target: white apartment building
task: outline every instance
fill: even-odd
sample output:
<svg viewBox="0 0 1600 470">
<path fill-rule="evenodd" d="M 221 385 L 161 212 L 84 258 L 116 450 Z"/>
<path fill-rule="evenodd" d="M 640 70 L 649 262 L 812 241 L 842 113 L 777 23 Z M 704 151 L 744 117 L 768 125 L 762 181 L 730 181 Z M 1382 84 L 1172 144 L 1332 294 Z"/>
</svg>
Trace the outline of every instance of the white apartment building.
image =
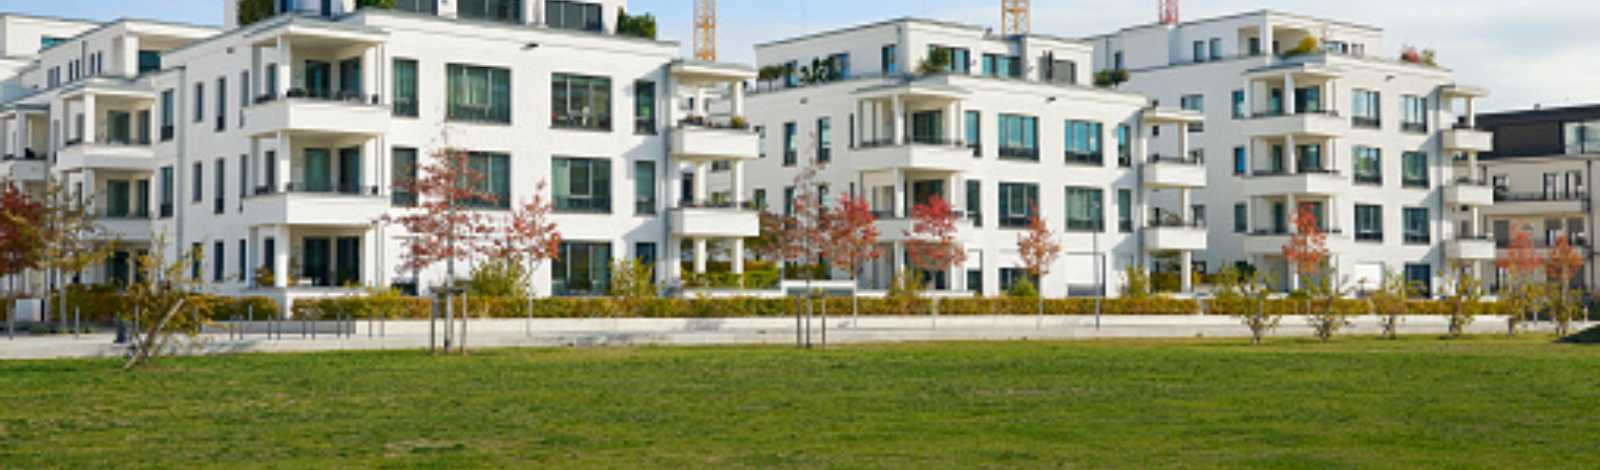
<svg viewBox="0 0 1600 470">
<path fill-rule="evenodd" d="M 1120 293 L 1126 268 L 1152 259 L 1156 252 L 1174 252 L 1182 261 L 1207 248 L 1204 232 L 1187 213 L 1158 218 L 1150 214 L 1149 195 L 1158 190 L 1182 197 L 1206 184 L 1203 168 L 1176 151 L 1159 155 L 1146 148 L 1146 132 L 1156 127 L 1181 140 L 1187 124 L 1200 121 L 1198 114 L 1151 106 L 1145 96 L 1090 86 L 1092 44 L 1041 35 L 1000 38 L 980 27 L 917 19 L 897 19 L 756 45 L 759 66 L 784 68 L 783 79 L 760 85 L 750 99 L 750 118 L 763 136 L 761 157 L 744 176 L 755 200 L 776 212 L 790 210 L 794 177 L 813 157 L 822 163 L 821 178 L 828 186 L 828 197 L 852 193 L 867 198 L 877 216 L 884 257 L 866 270 L 860 288 L 887 289 L 897 271 L 910 268 L 905 249 L 911 207 L 939 195 L 965 216 L 957 229 L 968 260 L 948 273 L 930 273 L 937 291 L 999 295 L 1022 276 L 1017 241 L 1036 211 L 1060 236 L 1065 253 L 1039 285 L 1043 295 L 1054 297 Z M 832 64 L 832 77 L 807 81 L 801 72 L 815 63 Z M 952 59 L 941 70 L 920 70 L 936 49 Z"/>
<path fill-rule="evenodd" d="M 605 293 L 611 261 L 638 257 L 676 275 L 678 247 L 687 241 L 756 236 L 758 217 L 737 207 L 680 207 L 679 167 L 756 158 L 758 138 L 750 131 L 712 127 L 689 115 L 717 105 L 688 98 L 714 87 L 734 102 L 721 107 L 740 112 L 743 82 L 756 76 L 748 67 L 677 60 L 678 44 L 618 34 L 614 21 L 624 1 L 507 0 L 399 1 L 395 10 L 354 9 L 354 0 L 277 2 L 278 15 L 241 27 L 231 0 L 224 30 L 129 19 L 98 25 L 14 16 L 4 16 L 6 63 L 27 62 L 5 81 L 6 98 L 0 117 L 11 180 L 39 183 L 49 174 L 66 181 L 128 244 L 118 256 L 80 281 L 94 283 L 131 277 L 129 255 L 140 250 L 205 248 L 206 260 L 192 271 L 215 293 L 292 299 L 358 293 L 361 286 L 399 286 L 421 291 L 444 280 L 444 266 L 423 273 L 397 273 L 408 232 L 376 220 L 406 212 L 413 196 L 396 187 L 411 169 L 445 146 L 467 150 L 496 200 L 474 209 L 498 214 L 530 200 L 542 181 L 555 207 L 553 218 L 565 238 L 561 259 L 534 273 L 538 294 L 591 295 Z M 72 35 L 44 41 L 45 31 Z"/>
<path fill-rule="evenodd" d="M 1600 106 L 1526 110 L 1482 115 L 1478 120 L 1479 127 L 1495 135 L 1494 150 L 1479 161 L 1495 192 L 1495 206 L 1485 209 L 1483 225 L 1492 228 L 1493 240 L 1502 251 L 1510 246 L 1512 230 L 1519 229 L 1530 232 L 1536 249 L 1547 250 L 1563 237 L 1584 255 L 1586 265 L 1574 281 L 1588 291 L 1600 283 L 1594 268 L 1596 261 L 1591 234 L 1595 233 L 1594 195 L 1588 186 L 1595 176 L 1596 164 L 1600 157 Z M 1485 279 L 1486 286 L 1497 288 L 1505 283 L 1504 272 L 1499 272 L 1492 278 Z"/>
<path fill-rule="evenodd" d="M 1088 39 L 1095 46 L 1093 70 L 1125 69 L 1132 77 L 1121 89 L 1146 94 L 1160 103 L 1204 113 L 1206 122 L 1191 135 L 1194 157 L 1205 160 L 1209 186 L 1197 191 L 1188 211 L 1207 215 L 1209 248 L 1197 256 L 1195 269 L 1210 273 L 1234 265 L 1277 272 L 1280 288 L 1295 286 L 1281 250 L 1293 232 L 1296 208 L 1309 204 L 1327 234 L 1336 273 L 1368 288 L 1377 284 L 1385 272 L 1404 273 L 1409 279 L 1438 287 L 1441 272 L 1454 264 L 1487 272 L 1496 253 L 1481 224 L 1481 212 L 1495 201 L 1476 163 L 1478 153 L 1491 151 L 1492 134 L 1473 129 L 1475 100 L 1488 94 L 1483 89 L 1457 84 L 1447 68 L 1393 60 L 1400 55 L 1384 43 L 1383 31 L 1375 27 L 1269 11 L 1182 22 L 1139 26 Z M 1286 56 L 1307 36 L 1318 40 L 1317 51 Z M 1176 145 L 1171 134 L 1152 138 L 1151 148 L 1169 152 Z M 1185 205 L 1164 196 L 1154 205 Z"/>
</svg>

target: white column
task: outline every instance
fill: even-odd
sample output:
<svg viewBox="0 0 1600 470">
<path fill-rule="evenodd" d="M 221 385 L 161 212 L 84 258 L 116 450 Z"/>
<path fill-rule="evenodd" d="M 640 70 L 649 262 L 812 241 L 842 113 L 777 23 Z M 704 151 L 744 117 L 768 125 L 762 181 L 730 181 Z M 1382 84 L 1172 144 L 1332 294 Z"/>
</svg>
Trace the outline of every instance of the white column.
<svg viewBox="0 0 1600 470">
<path fill-rule="evenodd" d="M 1259 32 L 1261 47 L 1261 51 L 1263 55 L 1273 55 L 1273 49 L 1274 33 L 1269 21 L 1268 15 L 1263 15 L 1262 23 Z"/>
<path fill-rule="evenodd" d="M 289 43 L 279 36 L 276 45 L 278 56 L 278 60 L 276 64 L 277 72 L 277 89 L 271 92 L 281 99 L 286 96 L 288 90 L 292 88 L 293 77 L 291 65 L 292 63 L 292 54 Z"/>
<path fill-rule="evenodd" d="M 899 95 L 893 96 L 893 106 L 892 108 L 893 114 L 890 118 L 892 123 L 892 141 L 899 143 L 907 143 L 904 139 L 906 133 L 905 130 L 906 125 L 904 121 L 904 99 Z"/>
<path fill-rule="evenodd" d="M 673 286 L 681 286 L 682 274 L 682 239 L 674 237 L 669 237 L 666 248 L 667 254 L 665 261 L 666 265 L 666 280 Z"/>
<path fill-rule="evenodd" d="M 891 257 L 893 264 L 890 271 L 892 275 L 896 276 L 903 271 L 906 263 L 905 260 L 905 242 L 901 241 L 895 241 L 893 245 Z"/>
<path fill-rule="evenodd" d="M 730 165 L 732 200 L 736 208 L 741 208 L 746 198 L 744 186 L 744 161 L 736 159 L 731 161 Z"/>
<path fill-rule="evenodd" d="M 1465 99 L 1466 124 L 1470 127 L 1476 127 L 1475 99 L 1470 97 L 1469 97 Z"/>
<path fill-rule="evenodd" d="M 250 50 L 251 55 L 250 70 L 250 74 L 254 82 L 248 85 L 250 88 L 247 94 L 250 101 L 241 104 L 241 106 L 250 106 L 254 101 L 256 97 L 262 95 L 262 89 L 265 85 L 265 77 L 262 67 L 262 54 L 261 47 L 251 45 Z"/>
<path fill-rule="evenodd" d="M 730 83 L 732 94 L 732 109 L 733 115 L 743 117 L 745 114 L 745 85 L 743 81 Z"/>
<path fill-rule="evenodd" d="M 745 271 L 744 267 L 745 259 L 745 240 L 742 238 L 730 238 L 732 245 L 731 253 L 732 259 L 732 272 L 735 274 L 743 274 Z"/>
<path fill-rule="evenodd" d="M 1193 283 L 1193 252 L 1189 251 L 1182 251 L 1180 256 L 1181 270 L 1180 279 L 1181 277 L 1181 287 L 1180 291 L 1184 293 L 1192 293 L 1194 288 Z"/>
<path fill-rule="evenodd" d="M 695 204 L 702 206 L 709 203 L 707 178 L 709 177 L 709 164 L 702 162 L 695 162 L 691 164 L 693 169 L 692 193 Z"/>
<path fill-rule="evenodd" d="M 683 173 L 680 162 L 676 159 L 671 159 L 665 169 L 666 175 L 666 202 L 668 210 L 680 207 L 683 199 L 682 188 Z"/>
<path fill-rule="evenodd" d="M 893 197 L 892 206 L 894 210 L 893 218 L 905 218 L 909 217 L 906 204 L 906 185 L 904 179 L 904 175 L 901 169 L 896 168 L 892 171 L 893 183 Z"/>
<path fill-rule="evenodd" d="M 962 120 L 958 106 L 958 102 L 953 101 L 947 105 L 945 113 L 946 140 L 953 142 L 961 139 L 960 129 L 959 125 Z"/>
<path fill-rule="evenodd" d="M 704 86 L 695 86 L 695 101 L 692 113 L 700 117 L 709 118 L 707 111 L 709 109 L 706 103 L 706 91 Z"/>
<path fill-rule="evenodd" d="M 378 95 L 380 91 L 377 78 L 380 66 L 378 59 L 378 46 L 371 46 L 362 51 L 361 81 L 362 93 L 361 102 L 367 104 L 372 104 L 370 96 Z"/>
<path fill-rule="evenodd" d="M 274 225 L 269 228 L 266 233 L 274 242 L 274 258 L 271 260 L 274 274 L 274 287 L 281 288 L 288 287 L 290 259 L 292 249 L 287 226 L 281 225 Z"/>
<path fill-rule="evenodd" d="M 1176 137 L 1178 145 L 1178 158 L 1185 159 L 1189 157 L 1190 150 L 1189 147 L 1189 125 L 1186 123 L 1180 123 L 1175 126 L 1177 133 Z"/>
<path fill-rule="evenodd" d="M 1253 197 L 1247 197 L 1245 201 L 1246 207 L 1245 219 L 1246 235 L 1247 237 L 1250 232 L 1257 230 L 1255 218 L 1256 218 L 1257 202 L 1257 198 Z"/>
<path fill-rule="evenodd" d="M 275 161 L 271 162 L 276 168 L 275 176 L 278 184 L 276 188 L 271 188 L 272 192 L 280 191 L 296 181 L 292 174 L 292 146 L 286 133 L 280 131 L 276 133 L 276 140 L 277 150 L 275 154 Z"/>
<path fill-rule="evenodd" d="M 1244 98 L 1243 102 L 1244 112 L 1243 118 L 1247 119 L 1252 117 L 1256 109 L 1254 105 L 1255 98 L 1254 97 L 1256 93 L 1254 89 L 1254 84 L 1253 80 L 1247 78 L 1244 82 L 1243 93 Z"/>
<path fill-rule="evenodd" d="M 1195 222 L 1191 207 L 1191 190 L 1187 188 L 1178 189 L 1179 197 L 1179 213 L 1185 222 Z"/>
<path fill-rule="evenodd" d="M 93 143 L 98 141 L 97 122 L 96 115 L 97 111 L 95 94 L 89 93 L 85 93 L 83 99 L 83 110 L 84 122 L 83 135 L 77 136 L 85 143 Z"/>
<path fill-rule="evenodd" d="M 707 252 L 707 240 L 704 238 L 693 238 L 694 250 L 694 272 L 697 274 L 703 274 L 706 272 Z"/>
<path fill-rule="evenodd" d="M 1285 114 L 1292 115 L 1298 112 L 1295 100 L 1295 79 L 1294 74 L 1290 73 L 1285 75 L 1284 106 Z"/>
<path fill-rule="evenodd" d="M 122 54 L 119 66 L 121 69 L 113 72 L 120 75 L 133 76 L 137 74 L 138 70 L 138 55 L 140 50 L 141 44 L 139 36 L 130 34 L 122 37 Z"/>
<path fill-rule="evenodd" d="M 1295 139 L 1294 135 L 1290 134 L 1285 136 L 1285 167 L 1288 174 L 1296 174 L 1299 172 L 1298 163 L 1298 156 Z"/>
<path fill-rule="evenodd" d="M 1245 174 L 1247 178 L 1255 175 L 1254 169 L 1256 165 L 1255 159 L 1260 153 L 1257 148 L 1257 141 L 1253 138 L 1246 138 L 1245 153 Z"/>
</svg>

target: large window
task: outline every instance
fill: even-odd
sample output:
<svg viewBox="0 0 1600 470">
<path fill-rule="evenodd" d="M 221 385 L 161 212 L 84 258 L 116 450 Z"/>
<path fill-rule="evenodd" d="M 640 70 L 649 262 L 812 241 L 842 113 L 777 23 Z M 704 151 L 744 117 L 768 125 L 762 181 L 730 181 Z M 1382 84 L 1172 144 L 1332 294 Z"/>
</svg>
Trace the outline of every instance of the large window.
<svg viewBox="0 0 1600 470">
<path fill-rule="evenodd" d="M 828 118 L 820 118 L 817 122 L 817 144 L 818 142 L 817 157 L 820 163 L 826 163 L 831 161 L 832 142 L 831 137 L 831 120 Z"/>
<path fill-rule="evenodd" d="M 1247 173 L 1249 165 L 1248 155 L 1246 147 L 1241 146 L 1234 148 L 1234 164 L 1233 173 L 1236 175 L 1242 175 Z"/>
<path fill-rule="evenodd" d="M 960 74 L 966 74 L 970 73 L 970 52 L 968 49 L 954 48 L 936 45 L 928 45 L 928 55 L 930 58 L 937 54 L 942 53 L 948 54 L 949 64 L 940 70 L 943 72 L 954 72 Z"/>
<path fill-rule="evenodd" d="M 1407 95 L 1402 97 L 1402 130 L 1409 132 L 1417 132 L 1424 133 L 1428 131 L 1427 98 Z"/>
<path fill-rule="evenodd" d="M 574 1 L 550 0 L 546 2 L 546 9 L 545 13 L 548 26 L 555 28 L 599 32 L 603 31 L 603 18 L 601 5 L 597 3 L 587 3 Z"/>
<path fill-rule="evenodd" d="M 1427 244 L 1431 243 L 1431 237 L 1429 225 L 1429 210 L 1426 208 L 1405 208 L 1403 213 L 1404 217 L 1405 237 L 1406 244 Z"/>
<path fill-rule="evenodd" d="M 418 61 L 406 59 L 395 59 L 393 63 L 394 76 L 393 105 L 393 114 L 397 116 L 412 117 L 417 117 L 419 113 L 418 72 Z"/>
<path fill-rule="evenodd" d="M 1102 190 L 1093 188 L 1066 187 L 1066 214 L 1068 231 L 1087 232 L 1093 232 L 1104 231 Z"/>
<path fill-rule="evenodd" d="M 1241 119 L 1245 117 L 1247 113 L 1246 105 L 1245 92 L 1242 90 L 1237 90 L 1232 92 L 1231 98 L 1232 106 L 1232 117 L 1235 119 Z"/>
<path fill-rule="evenodd" d="M 783 146 L 784 144 L 783 166 L 793 166 L 797 164 L 798 154 L 798 131 L 796 122 L 784 123 Z"/>
<path fill-rule="evenodd" d="M 652 215 L 657 213 L 656 182 L 656 164 L 652 161 L 640 161 L 635 163 L 634 169 L 635 189 L 635 214 L 640 215 Z"/>
<path fill-rule="evenodd" d="M 141 74 L 159 70 L 161 66 L 161 56 L 159 51 L 140 50 L 138 54 L 138 73 Z"/>
<path fill-rule="evenodd" d="M 161 168 L 160 172 L 159 217 L 164 218 L 172 217 L 174 202 L 174 168 L 169 166 Z"/>
<path fill-rule="evenodd" d="M 176 109 L 175 98 L 175 91 L 170 89 L 162 92 L 161 97 L 161 117 L 160 140 L 164 142 L 172 140 L 175 136 Z"/>
<path fill-rule="evenodd" d="M 1357 204 L 1355 208 L 1356 223 L 1355 230 L 1355 239 L 1361 241 L 1383 242 L 1383 226 L 1382 207 L 1377 205 L 1363 205 Z"/>
<path fill-rule="evenodd" d="M 450 64 L 447 68 L 448 104 L 447 119 L 454 121 L 505 123 L 511 123 L 511 72 L 507 69 Z"/>
<path fill-rule="evenodd" d="M 1432 283 L 1431 266 L 1426 264 L 1407 264 L 1405 267 L 1405 278 L 1408 285 L 1417 286 L 1418 294 L 1423 297 L 1430 297 Z"/>
<path fill-rule="evenodd" d="M 1132 191 L 1128 189 L 1118 189 L 1117 194 L 1118 231 L 1122 233 L 1132 233 L 1134 228 L 1133 219 L 1133 204 Z"/>
<path fill-rule="evenodd" d="M 611 200 L 611 180 L 610 161 L 601 159 L 558 158 L 554 160 L 554 210 L 558 212 L 577 213 L 610 213 L 612 209 Z"/>
<path fill-rule="evenodd" d="M 1123 167 L 1131 167 L 1132 163 L 1132 130 L 1131 126 L 1125 125 L 1119 125 L 1116 129 L 1118 164 Z"/>
<path fill-rule="evenodd" d="M 981 143 L 982 139 L 981 124 L 981 113 L 977 111 L 967 111 L 964 113 L 965 119 L 965 138 L 967 146 L 973 150 L 973 157 L 982 157 L 982 150 Z"/>
<path fill-rule="evenodd" d="M 1360 184 L 1381 185 L 1383 181 L 1382 175 L 1381 150 L 1377 148 L 1357 146 L 1353 150 L 1354 182 Z"/>
<path fill-rule="evenodd" d="M 412 193 L 408 186 L 418 175 L 417 166 L 417 150 L 413 148 L 394 148 L 391 152 L 391 202 L 393 206 L 402 207 L 414 206 L 417 202 L 416 195 Z"/>
<path fill-rule="evenodd" d="M 648 81 L 636 81 L 635 86 L 635 134 L 652 135 L 657 134 L 657 124 L 656 83 Z"/>
<path fill-rule="evenodd" d="M 436 5 L 438 0 L 396 0 L 394 6 L 395 10 L 429 14 L 436 14 L 437 10 Z"/>
<path fill-rule="evenodd" d="M 1564 124 L 1564 131 L 1565 153 L 1569 155 L 1577 155 L 1595 153 L 1600 153 L 1600 120 L 1590 122 L 1573 122 Z"/>
<path fill-rule="evenodd" d="M 1402 156 L 1403 176 L 1402 185 L 1409 188 L 1426 188 L 1430 186 L 1428 171 L 1428 154 L 1421 152 L 1405 152 Z"/>
<path fill-rule="evenodd" d="M 1021 78 L 1021 61 L 1017 58 L 1013 56 L 992 54 L 985 54 L 983 60 L 983 75 L 991 77 L 1016 79 Z"/>
<path fill-rule="evenodd" d="M 477 191 L 488 194 L 492 199 L 488 198 L 470 203 L 471 207 L 483 209 L 509 209 L 511 205 L 510 172 L 510 155 L 499 153 L 474 152 L 469 155 L 468 166 L 482 177 L 482 181 L 478 183 Z"/>
<path fill-rule="evenodd" d="M 899 74 L 899 69 L 897 45 L 891 44 L 882 47 L 881 58 L 881 67 L 885 76 Z"/>
<path fill-rule="evenodd" d="M 457 17 L 464 19 L 520 23 L 522 2 L 518 0 L 460 0 L 457 5 Z"/>
<path fill-rule="evenodd" d="M 983 227 L 982 208 L 981 181 L 977 180 L 968 180 L 965 184 L 965 191 L 967 216 L 975 227 Z"/>
<path fill-rule="evenodd" d="M 601 296 L 607 294 L 610 278 L 611 248 L 610 243 L 598 242 L 563 242 L 560 247 L 560 255 L 553 264 L 552 287 L 555 296 Z"/>
<path fill-rule="evenodd" d="M 1038 124 L 1036 117 L 1003 114 L 999 116 L 1000 158 L 1026 159 L 1038 161 L 1039 156 L 1037 136 Z"/>
<path fill-rule="evenodd" d="M 611 79 L 602 77 L 592 77 L 562 74 L 555 74 L 553 78 L 552 91 L 552 102 L 554 119 L 553 126 L 557 128 L 574 129 L 609 130 L 612 128 L 611 117 Z"/>
<path fill-rule="evenodd" d="M 1381 128 L 1381 96 L 1378 92 L 1369 90 L 1353 89 L 1352 124 L 1357 127 L 1376 128 Z"/>
<path fill-rule="evenodd" d="M 1103 164 L 1103 155 L 1101 147 L 1102 135 L 1102 124 L 1096 122 L 1078 121 L 1066 121 L 1064 126 L 1065 132 L 1065 157 L 1067 163 L 1073 163 L 1097 165 Z"/>
<path fill-rule="evenodd" d="M 1234 231 L 1237 233 L 1244 233 L 1248 232 L 1248 206 L 1243 203 L 1237 203 L 1234 207 Z"/>
<path fill-rule="evenodd" d="M 1032 217 L 1034 216 L 1038 201 L 1038 186 L 1034 184 L 1014 183 L 1000 183 L 998 200 L 999 212 L 999 226 L 1003 228 L 1024 228 L 1028 226 Z"/>
</svg>

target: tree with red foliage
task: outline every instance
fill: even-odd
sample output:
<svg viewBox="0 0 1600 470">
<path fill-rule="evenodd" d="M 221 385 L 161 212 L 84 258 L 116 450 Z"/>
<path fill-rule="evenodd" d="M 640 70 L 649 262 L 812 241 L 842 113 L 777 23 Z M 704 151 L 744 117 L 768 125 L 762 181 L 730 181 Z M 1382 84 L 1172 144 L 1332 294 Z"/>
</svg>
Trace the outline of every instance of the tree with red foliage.
<svg viewBox="0 0 1600 470">
<path fill-rule="evenodd" d="M 16 276 L 41 265 L 45 243 L 45 235 L 41 223 L 45 209 L 43 203 L 14 185 L 8 184 L 0 195 L 0 276 L 13 276 L 13 284 L 11 288 L 14 296 L 18 290 Z"/>
<path fill-rule="evenodd" d="M 912 209 L 912 228 L 903 234 L 910 239 L 906 244 L 906 251 L 913 266 L 930 274 L 946 271 L 956 265 L 964 262 L 966 258 L 966 250 L 957 237 L 957 229 L 956 224 L 960 216 L 942 196 L 934 195 L 925 203 L 915 205 Z"/>
<path fill-rule="evenodd" d="M 1042 321 L 1044 309 L 1044 304 L 1042 292 L 1043 286 L 1043 278 L 1050 273 L 1052 267 L 1059 257 L 1063 249 L 1061 244 L 1046 222 L 1039 215 L 1036 207 L 1027 231 L 1018 235 L 1017 243 L 1021 264 L 1020 268 L 1035 278 L 1039 279 L 1041 295 L 1037 296 L 1038 302 L 1038 313 Z"/>
<path fill-rule="evenodd" d="M 1512 310 L 1508 320 L 1508 336 L 1514 337 L 1518 328 L 1525 322 L 1527 313 L 1537 309 L 1539 301 L 1538 292 L 1540 288 L 1536 275 L 1541 259 L 1534 245 L 1531 232 L 1524 223 L 1519 223 L 1511 230 L 1509 247 L 1497 260 L 1498 267 L 1506 273 L 1510 293 L 1507 297 Z"/>
<path fill-rule="evenodd" d="M 527 203 L 513 210 L 498 229 L 499 234 L 484 253 L 494 259 L 520 264 L 526 276 L 530 295 L 535 295 L 533 277 L 546 261 L 559 259 L 562 236 L 554 223 L 548 219 L 553 209 L 552 202 L 544 197 L 546 183 L 542 181 L 536 187 L 535 194 Z"/>
<path fill-rule="evenodd" d="M 849 273 L 852 281 L 856 281 L 862 268 L 868 263 L 881 257 L 882 253 L 877 246 L 880 234 L 875 225 L 875 218 L 866 199 L 858 195 L 851 195 L 837 200 L 831 210 L 827 211 L 824 215 L 827 248 L 824 253 L 831 266 Z M 852 316 L 857 314 L 856 296 L 852 294 Z"/>
<path fill-rule="evenodd" d="M 1320 222 L 1312 204 L 1301 204 L 1295 219 L 1296 232 L 1282 249 L 1293 275 L 1298 275 L 1307 286 L 1305 309 L 1308 321 L 1321 341 L 1326 342 L 1341 328 L 1350 324 L 1348 315 L 1338 312 L 1334 307 L 1334 302 L 1345 295 L 1342 282 L 1334 279 L 1332 273 L 1326 273 L 1330 252 Z"/>
<path fill-rule="evenodd" d="M 1557 336 L 1565 336 L 1570 333 L 1571 323 L 1584 315 L 1582 305 L 1569 288 L 1572 281 L 1581 271 L 1585 263 L 1583 255 L 1570 242 L 1566 236 L 1558 238 L 1553 248 L 1548 251 L 1545 263 L 1546 277 L 1553 284 L 1548 290 L 1551 297 L 1548 301 L 1553 319 L 1557 324 Z"/>
</svg>

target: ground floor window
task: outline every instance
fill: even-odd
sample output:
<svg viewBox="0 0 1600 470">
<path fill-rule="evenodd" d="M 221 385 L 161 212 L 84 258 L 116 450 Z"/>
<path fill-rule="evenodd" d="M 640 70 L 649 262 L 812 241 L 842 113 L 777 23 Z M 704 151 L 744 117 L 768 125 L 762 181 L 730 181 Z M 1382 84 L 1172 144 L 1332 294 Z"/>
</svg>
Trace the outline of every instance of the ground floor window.
<svg viewBox="0 0 1600 470">
<path fill-rule="evenodd" d="M 598 296 L 607 294 L 610 277 L 611 247 L 609 243 L 579 242 L 562 242 L 560 249 L 560 256 L 553 265 L 552 292 L 558 296 Z"/>
<path fill-rule="evenodd" d="M 1431 266 L 1427 264 L 1407 264 L 1404 271 L 1406 280 L 1408 284 L 1414 286 L 1417 290 L 1419 295 L 1423 297 L 1430 297 L 1432 289 L 1432 281 Z"/>
</svg>

